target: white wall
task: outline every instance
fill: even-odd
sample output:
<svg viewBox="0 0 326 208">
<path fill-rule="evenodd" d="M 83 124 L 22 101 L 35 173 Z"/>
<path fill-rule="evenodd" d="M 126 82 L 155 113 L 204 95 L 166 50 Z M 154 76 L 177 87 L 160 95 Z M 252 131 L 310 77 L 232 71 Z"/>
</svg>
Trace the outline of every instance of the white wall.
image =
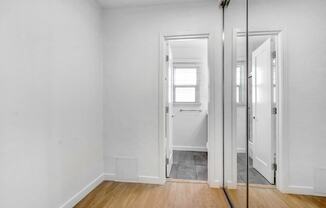
<svg viewBox="0 0 326 208">
<path fill-rule="evenodd" d="M 199 87 L 200 103 L 199 105 L 179 104 L 174 105 L 173 109 L 174 113 L 173 124 L 173 149 L 178 150 L 201 151 L 207 151 L 207 138 L 208 134 L 207 129 L 208 122 L 207 118 L 209 97 L 208 92 L 209 79 L 208 74 L 208 53 L 207 40 L 203 39 L 198 40 L 176 41 L 170 41 L 174 63 L 196 63 L 199 67 Z M 180 112 L 181 109 L 196 110 L 201 110 L 201 112 Z"/>
<path fill-rule="evenodd" d="M 326 111 L 325 107 L 326 95 L 324 91 L 326 79 L 325 61 L 326 49 L 325 45 L 326 27 L 324 21 L 326 18 L 326 2 L 321 0 L 307 1 L 302 0 L 296 1 L 292 0 L 282 1 L 258 1 L 254 0 L 250 2 L 249 10 L 250 30 L 258 30 L 256 31 L 279 29 L 283 31 L 283 53 L 285 78 L 284 95 L 284 122 L 282 128 L 284 145 L 279 154 L 285 159 L 279 163 L 280 167 L 283 171 L 284 175 L 279 176 L 281 180 L 282 190 L 296 193 L 319 194 L 324 194 L 313 189 L 325 179 L 325 174 L 321 176 L 322 180 L 316 180 L 317 168 L 326 168 L 326 155 L 325 151 L 326 143 L 325 137 Z M 238 1 L 234 1 L 230 8 L 227 18 L 227 31 L 226 36 L 228 45 L 231 46 L 231 32 L 234 26 L 243 30 L 241 16 L 243 12 L 242 2 L 239 7 L 235 5 Z M 237 12 L 240 16 L 234 16 Z M 227 62 L 231 59 L 227 57 Z"/>
<path fill-rule="evenodd" d="M 96 178 L 103 172 L 102 129 L 102 120 L 101 41 L 101 29 L 100 10 L 92 1 L 84 0 L 58 0 L 54 1 L 34 0 L 29 1 L 17 0 L 0 0 L 0 7 L 0 149 L 0 207 L 16 208 L 20 207 L 33 208 L 55 208 L 60 206 Z"/>
<path fill-rule="evenodd" d="M 144 179 L 158 179 L 160 175 L 159 141 L 158 137 L 159 129 L 158 117 L 159 113 L 159 91 L 158 87 L 160 63 L 160 34 L 175 34 L 185 32 L 211 32 L 214 40 L 212 47 L 213 65 L 217 66 L 217 61 L 220 56 L 217 39 L 220 42 L 220 14 L 215 1 L 203 4 L 171 5 L 136 8 L 114 9 L 106 10 L 105 17 L 105 58 L 104 81 L 105 85 L 104 98 L 104 122 L 105 172 L 112 176 L 116 175 L 115 158 L 120 157 L 131 159 L 136 159 L 138 168 L 134 168 L 134 176 Z M 213 180 L 220 180 L 221 170 L 220 163 L 215 163 L 211 168 Z M 218 148 L 212 144 L 212 148 L 217 150 Z M 213 155 L 221 159 L 217 153 Z M 131 165 L 130 160 L 125 165 Z"/>
</svg>

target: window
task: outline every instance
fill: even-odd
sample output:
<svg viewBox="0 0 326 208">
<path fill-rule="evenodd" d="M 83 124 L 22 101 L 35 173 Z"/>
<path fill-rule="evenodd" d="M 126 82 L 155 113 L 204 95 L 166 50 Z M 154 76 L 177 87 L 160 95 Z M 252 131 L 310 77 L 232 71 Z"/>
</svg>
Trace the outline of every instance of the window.
<svg viewBox="0 0 326 208">
<path fill-rule="evenodd" d="M 236 103 L 240 105 L 246 104 L 245 103 L 245 68 L 245 62 L 238 62 L 236 68 Z"/>
<path fill-rule="evenodd" d="M 173 84 L 174 90 L 174 103 L 198 103 L 199 101 L 199 91 L 198 68 L 194 67 L 180 68 L 182 67 L 175 67 L 174 70 Z"/>
</svg>

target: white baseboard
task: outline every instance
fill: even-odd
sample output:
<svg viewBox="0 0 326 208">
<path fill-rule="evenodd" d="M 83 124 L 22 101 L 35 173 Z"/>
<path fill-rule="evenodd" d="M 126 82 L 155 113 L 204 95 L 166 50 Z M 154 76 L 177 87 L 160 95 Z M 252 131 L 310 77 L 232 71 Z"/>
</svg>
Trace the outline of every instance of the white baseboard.
<svg viewBox="0 0 326 208">
<path fill-rule="evenodd" d="M 303 195 L 320 196 L 325 197 L 326 195 L 326 194 L 320 193 L 318 193 L 314 192 L 314 188 L 311 186 L 302 186 L 290 185 L 290 187 L 289 185 L 285 191 L 286 193 L 293 194 Z"/>
<path fill-rule="evenodd" d="M 115 181 L 116 180 L 115 175 L 114 173 L 105 173 L 102 175 L 104 175 L 103 179 L 104 177 L 104 181 Z"/>
<path fill-rule="evenodd" d="M 163 180 L 159 177 L 153 176 L 139 176 L 139 181 L 140 183 L 155 184 L 163 185 L 165 182 L 165 180 Z"/>
<path fill-rule="evenodd" d="M 227 189 L 237 189 L 237 184 L 238 186 L 237 182 L 235 182 L 230 180 L 228 181 L 227 181 L 226 185 Z"/>
<path fill-rule="evenodd" d="M 246 153 L 246 149 L 244 148 L 239 148 L 238 146 L 237 151 L 237 153 Z"/>
<path fill-rule="evenodd" d="M 62 205 L 58 208 L 71 208 L 77 204 L 79 202 L 88 194 L 93 190 L 100 184 L 102 183 L 104 179 L 104 175 L 102 174 L 99 176 L 87 185 L 80 191 L 73 196 L 67 201 Z"/>
<path fill-rule="evenodd" d="M 173 146 L 173 150 L 184 151 L 196 151 L 201 152 L 205 152 L 209 151 L 207 149 L 207 147 L 203 146 Z"/>
<path fill-rule="evenodd" d="M 161 177 L 153 176 L 139 176 L 138 179 L 134 179 L 128 180 L 129 179 L 124 180 L 120 179 L 117 179 L 114 173 L 104 173 L 104 181 L 114 181 L 118 182 L 135 183 L 153 184 L 159 184 L 161 185 L 165 183 L 165 180 L 160 178 Z"/>
<path fill-rule="evenodd" d="M 222 183 L 218 180 L 214 180 L 209 182 L 208 183 L 209 187 L 214 188 L 222 188 Z"/>
</svg>

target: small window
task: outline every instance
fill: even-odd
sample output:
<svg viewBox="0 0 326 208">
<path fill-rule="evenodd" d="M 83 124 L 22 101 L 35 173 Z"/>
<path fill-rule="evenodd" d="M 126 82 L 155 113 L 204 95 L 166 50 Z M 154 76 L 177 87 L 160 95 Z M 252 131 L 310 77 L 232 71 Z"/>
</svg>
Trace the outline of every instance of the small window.
<svg viewBox="0 0 326 208">
<path fill-rule="evenodd" d="M 244 105 L 245 103 L 245 62 L 238 62 L 236 68 L 236 103 L 240 105 Z"/>
<path fill-rule="evenodd" d="M 193 67 L 183 68 L 179 67 L 175 67 L 174 70 L 174 75 L 173 79 L 174 81 L 173 85 L 174 89 L 174 103 L 198 103 L 199 101 L 198 72 L 198 68 Z"/>
</svg>

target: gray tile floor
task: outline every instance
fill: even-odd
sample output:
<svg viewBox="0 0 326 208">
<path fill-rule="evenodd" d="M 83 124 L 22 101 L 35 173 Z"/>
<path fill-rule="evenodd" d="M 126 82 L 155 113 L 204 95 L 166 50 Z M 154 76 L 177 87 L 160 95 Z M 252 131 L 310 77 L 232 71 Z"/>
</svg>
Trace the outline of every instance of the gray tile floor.
<svg viewBox="0 0 326 208">
<path fill-rule="evenodd" d="M 246 183 L 246 153 L 238 153 L 237 156 L 237 169 L 238 173 L 237 175 L 238 179 L 238 183 Z M 257 170 L 253 168 L 253 162 L 251 158 L 249 158 L 249 183 L 252 184 L 271 185 Z"/>
<path fill-rule="evenodd" d="M 170 178 L 177 179 L 198 180 L 207 180 L 208 171 L 207 170 L 207 152 L 202 152 L 182 151 L 173 151 L 173 162 L 172 169 L 170 174 Z"/>
</svg>

